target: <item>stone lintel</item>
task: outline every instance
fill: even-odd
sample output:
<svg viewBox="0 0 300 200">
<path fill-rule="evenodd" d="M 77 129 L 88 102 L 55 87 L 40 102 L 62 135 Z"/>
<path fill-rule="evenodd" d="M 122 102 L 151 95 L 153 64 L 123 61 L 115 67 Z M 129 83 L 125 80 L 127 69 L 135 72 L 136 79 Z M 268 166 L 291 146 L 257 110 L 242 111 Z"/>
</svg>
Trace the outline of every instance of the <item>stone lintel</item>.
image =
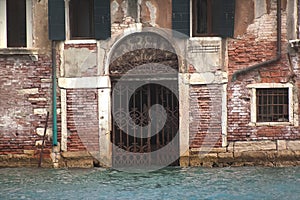
<svg viewBox="0 0 300 200">
<path fill-rule="evenodd" d="M 88 88 L 86 89 L 99 88 L 97 89 L 104 88 L 109 88 L 111 87 L 110 82 L 110 78 L 107 76 L 100 76 L 96 77 L 87 77 L 69 78 L 58 78 L 58 85 L 60 88 L 69 89 L 83 89 Z"/>
</svg>

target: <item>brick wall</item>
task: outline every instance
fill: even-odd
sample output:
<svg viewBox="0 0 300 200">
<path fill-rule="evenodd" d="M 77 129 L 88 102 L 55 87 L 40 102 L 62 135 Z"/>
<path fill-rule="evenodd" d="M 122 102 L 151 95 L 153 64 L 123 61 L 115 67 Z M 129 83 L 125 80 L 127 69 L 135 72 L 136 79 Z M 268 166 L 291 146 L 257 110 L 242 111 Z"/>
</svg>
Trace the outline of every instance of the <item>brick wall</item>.
<svg viewBox="0 0 300 200">
<path fill-rule="evenodd" d="M 35 156 L 40 148 L 36 146 L 42 140 L 42 136 L 38 135 L 37 129 L 43 130 L 45 124 L 47 111 L 51 111 L 51 58 L 44 55 L 39 55 L 38 61 L 32 61 L 28 55 L 1 55 L 0 58 L 0 114 L 0 155 L 11 154 L 25 154 L 30 150 L 35 151 Z M 46 137 L 46 147 L 45 151 L 50 151 L 51 147 L 50 137 Z M 51 114 L 49 117 L 49 128 L 51 128 Z M 43 134 L 42 130 L 39 134 Z"/>
<path fill-rule="evenodd" d="M 98 112 L 98 93 L 96 89 L 67 89 L 67 117 L 68 139 L 67 146 L 69 151 L 79 151 L 83 150 L 94 151 L 99 151 L 99 135 Z"/>
<path fill-rule="evenodd" d="M 261 67 L 258 69 L 250 71 L 238 77 L 237 80 L 228 84 L 228 141 L 247 140 L 256 140 L 269 139 L 273 140 L 278 139 L 299 139 L 300 137 L 298 127 L 288 126 L 250 126 L 250 93 L 250 89 L 245 87 L 249 84 L 258 83 L 282 83 L 295 82 L 294 73 L 288 59 L 287 48 L 288 45 L 286 37 L 286 9 L 282 8 L 282 36 L 281 41 L 282 49 L 282 53 L 280 61 L 273 64 Z M 271 1 L 270 12 L 265 14 L 259 18 L 255 19 L 253 23 L 248 26 L 247 33 L 238 38 L 229 40 L 228 45 L 228 70 L 230 81 L 233 74 L 236 71 L 258 63 L 272 59 L 276 57 L 276 38 L 277 34 L 276 29 L 276 1 Z"/>
<path fill-rule="evenodd" d="M 205 146 L 220 147 L 222 143 L 221 137 L 222 129 L 221 125 L 222 107 L 222 85 L 194 85 L 190 87 L 190 116 L 191 120 L 190 127 L 190 148 L 200 148 L 201 146 Z"/>
</svg>

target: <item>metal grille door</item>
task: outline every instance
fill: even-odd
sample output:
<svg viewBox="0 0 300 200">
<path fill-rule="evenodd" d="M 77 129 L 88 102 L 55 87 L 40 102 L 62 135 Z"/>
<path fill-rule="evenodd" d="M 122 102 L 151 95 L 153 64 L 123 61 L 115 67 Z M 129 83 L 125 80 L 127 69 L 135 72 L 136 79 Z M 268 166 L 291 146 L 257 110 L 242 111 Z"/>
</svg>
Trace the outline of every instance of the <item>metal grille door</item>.
<svg viewBox="0 0 300 200">
<path fill-rule="evenodd" d="M 137 81 L 128 81 L 128 83 L 119 85 L 114 82 L 113 87 L 114 92 L 112 97 L 113 115 L 113 126 L 111 139 L 113 144 L 113 167 L 118 168 L 125 168 L 129 167 L 136 168 L 140 168 L 152 166 L 158 166 L 177 165 L 179 156 L 179 138 L 178 134 L 179 122 L 179 103 L 176 95 L 173 91 L 178 91 L 178 85 L 177 81 L 168 81 L 167 86 L 153 83 L 149 84 L 138 84 L 143 85 L 136 89 Z"/>
</svg>

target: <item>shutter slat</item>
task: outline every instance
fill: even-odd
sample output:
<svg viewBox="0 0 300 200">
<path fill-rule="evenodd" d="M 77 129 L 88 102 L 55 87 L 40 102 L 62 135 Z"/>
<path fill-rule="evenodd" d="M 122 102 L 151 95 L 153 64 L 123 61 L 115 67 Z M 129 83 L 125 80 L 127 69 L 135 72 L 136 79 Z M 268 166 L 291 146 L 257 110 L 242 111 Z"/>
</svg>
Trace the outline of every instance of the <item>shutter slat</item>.
<svg viewBox="0 0 300 200">
<path fill-rule="evenodd" d="M 235 0 L 223 0 L 221 1 L 213 1 L 213 9 L 212 13 L 213 17 L 212 22 L 213 33 L 217 34 L 224 38 L 227 37 L 233 37 L 234 33 L 234 28 L 235 8 Z"/>
<path fill-rule="evenodd" d="M 190 34 L 190 0 L 172 0 L 172 29 L 179 32 L 185 34 L 188 38 Z"/>
<path fill-rule="evenodd" d="M 110 6 L 110 0 L 94 0 L 94 13 L 95 33 L 95 39 L 100 40 L 105 40 L 111 37 L 111 25 Z"/>
<path fill-rule="evenodd" d="M 49 39 L 52 40 L 65 40 L 66 36 L 65 35 L 65 4 L 64 0 L 49 0 L 48 3 L 48 12 L 49 32 Z"/>
</svg>

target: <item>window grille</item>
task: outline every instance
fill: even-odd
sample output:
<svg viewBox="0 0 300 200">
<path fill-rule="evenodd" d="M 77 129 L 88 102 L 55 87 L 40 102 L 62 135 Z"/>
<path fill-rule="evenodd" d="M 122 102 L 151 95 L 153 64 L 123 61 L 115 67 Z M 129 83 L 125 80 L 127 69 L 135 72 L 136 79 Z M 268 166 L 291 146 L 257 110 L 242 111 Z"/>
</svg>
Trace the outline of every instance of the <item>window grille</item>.
<svg viewBox="0 0 300 200">
<path fill-rule="evenodd" d="M 289 105 L 288 92 L 288 88 L 266 88 L 262 89 L 258 89 L 256 90 L 257 100 L 257 122 L 288 122 L 289 120 L 289 114 L 288 109 Z"/>
</svg>

